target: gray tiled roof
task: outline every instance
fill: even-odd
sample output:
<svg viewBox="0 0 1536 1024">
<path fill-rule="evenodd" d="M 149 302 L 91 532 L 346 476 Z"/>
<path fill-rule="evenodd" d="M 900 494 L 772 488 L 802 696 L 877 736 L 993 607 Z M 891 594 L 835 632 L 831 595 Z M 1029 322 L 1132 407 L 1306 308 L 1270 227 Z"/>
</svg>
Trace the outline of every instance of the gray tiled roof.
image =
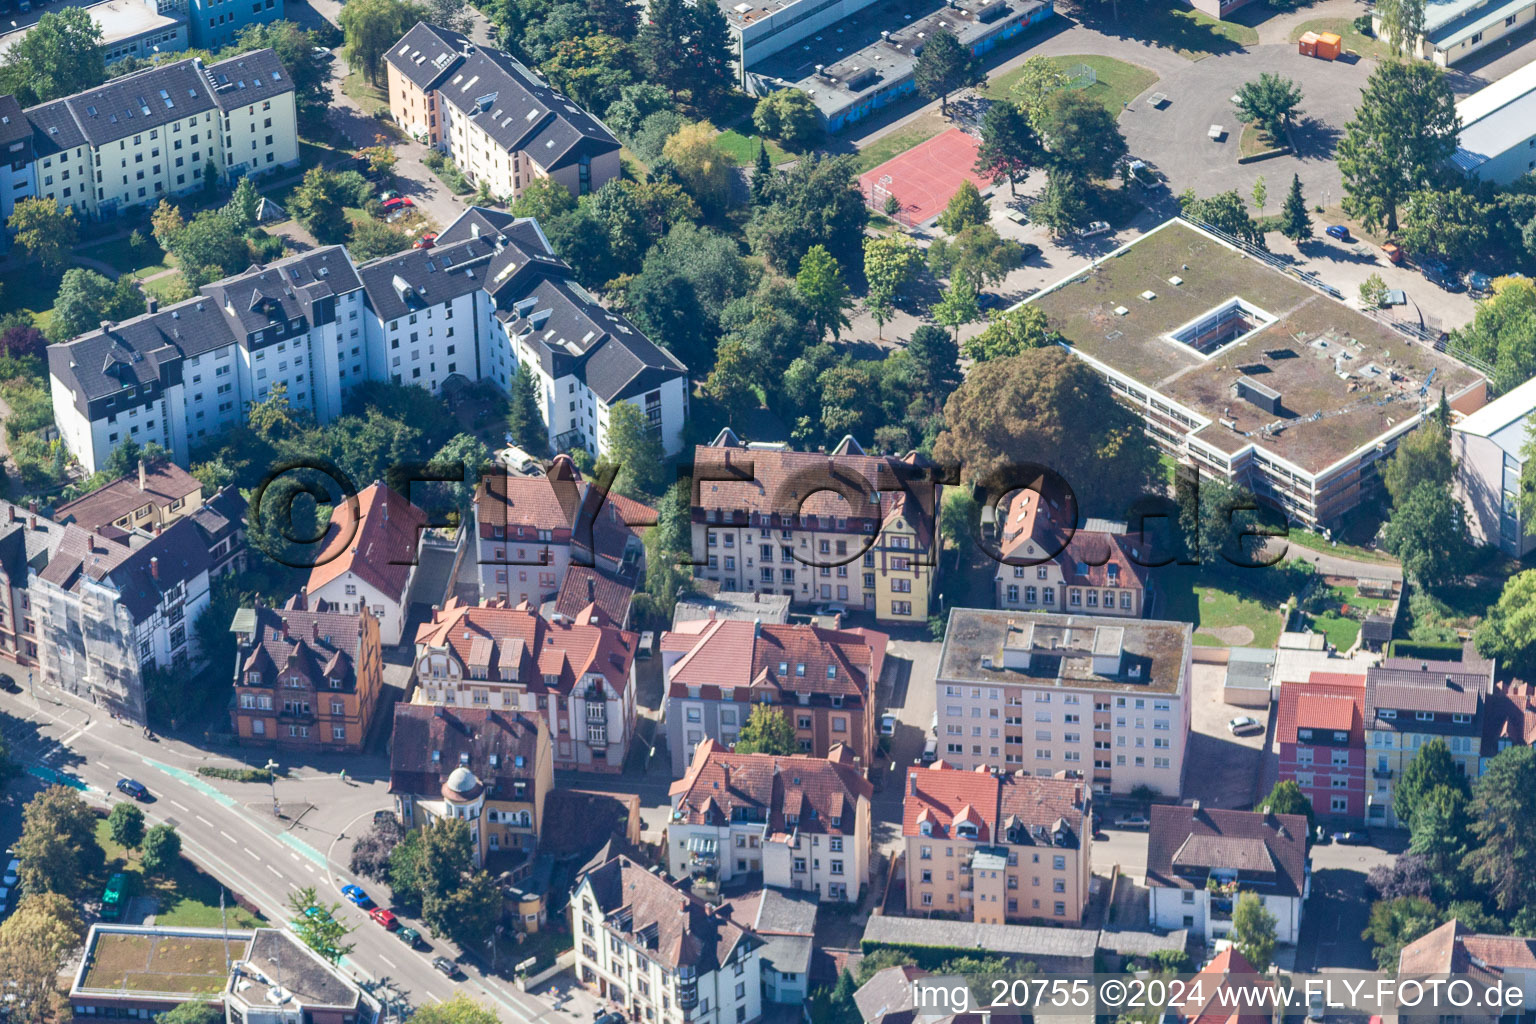
<svg viewBox="0 0 1536 1024">
<path fill-rule="evenodd" d="M 311 327 L 315 323 L 313 304 L 320 299 L 347 294 L 360 288 L 362 283 L 344 249 L 339 246 L 328 246 L 286 258 L 207 285 L 201 291 L 221 306 L 243 334 L 250 334 L 265 329 L 275 321 L 304 320 Z"/>
<path fill-rule="evenodd" d="M 225 112 L 260 101 L 293 89 L 293 85 L 275 52 L 269 48 L 243 53 L 236 57 L 208 66 L 207 74 L 212 85 L 215 103 Z"/>
<path fill-rule="evenodd" d="M 1479 714 L 1483 699 L 1492 692 L 1494 663 L 1486 660 L 1456 661 L 1425 661 L 1409 658 L 1389 658 L 1367 670 L 1364 722 L 1367 729 L 1459 735 L 1481 735 Z M 1379 714 L 1380 708 L 1397 712 L 1396 717 L 1386 718 Z M 1455 722 L 1454 715 L 1469 716 L 1466 722 Z M 1433 717 L 1421 720 L 1418 716 L 1421 712 Z"/>
<path fill-rule="evenodd" d="M 464 52 L 471 45 L 465 35 L 419 21 L 385 54 L 385 61 L 422 91 L 433 89 L 461 64 Z"/>
<path fill-rule="evenodd" d="M 77 408 L 85 414 L 87 402 L 125 390 L 176 378 L 180 368 L 170 369 L 170 364 L 179 364 L 180 359 L 234 343 L 235 337 L 218 304 L 201 295 L 194 299 L 91 332 L 67 343 L 52 345 L 47 349 L 50 372 L 70 387 Z"/>
<path fill-rule="evenodd" d="M 930 920 L 912 917 L 876 914 L 869 918 L 862 938 L 865 945 L 917 945 L 953 948 L 983 948 L 991 952 L 1013 956 L 1042 956 L 1077 959 L 1090 963 L 1097 947 L 1098 931 L 1091 929 L 1074 929 L 1002 924 L 980 924 L 969 921 Z"/>
<path fill-rule="evenodd" d="M 387 320 L 399 317 L 413 310 L 446 302 L 485 287 L 489 276 L 488 269 L 496 249 L 493 237 L 483 235 L 453 244 L 440 244 L 430 249 L 414 249 L 376 259 L 359 267 L 358 271 L 371 306 L 380 317 Z"/>
<path fill-rule="evenodd" d="M 7 147 L 7 159 L 15 159 L 8 156 L 8 149 L 11 144 L 29 138 L 31 134 L 31 128 L 18 101 L 12 96 L 3 94 L 0 98 L 0 146 Z"/>
</svg>

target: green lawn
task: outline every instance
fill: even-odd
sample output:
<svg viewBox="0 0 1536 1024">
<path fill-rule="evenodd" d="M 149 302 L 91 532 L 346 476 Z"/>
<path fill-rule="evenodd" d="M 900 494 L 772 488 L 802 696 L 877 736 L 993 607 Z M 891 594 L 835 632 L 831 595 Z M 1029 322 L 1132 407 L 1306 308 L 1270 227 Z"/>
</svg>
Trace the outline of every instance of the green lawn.
<svg viewBox="0 0 1536 1024">
<path fill-rule="evenodd" d="M 353 71 L 347 74 L 342 81 L 342 92 L 357 103 L 368 115 L 374 115 L 381 110 L 387 112 L 389 108 L 388 98 L 383 88 L 373 85 L 361 73 Z"/>
<path fill-rule="evenodd" d="M 1398 561 L 1386 553 L 1341 542 L 1333 543 L 1319 535 L 1296 527 L 1291 527 L 1284 541 L 1289 544 L 1315 551 L 1334 555 L 1343 558 L 1380 563 L 1384 565 L 1396 565 Z"/>
<path fill-rule="evenodd" d="M 1360 622 L 1342 615 L 1334 611 L 1329 611 L 1322 614 L 1307 617 L 1313 631 L 1324 633 L 1329 643 L 1337 650 L 1341 652 L 1349 650 L 1355 643 L 1360 631 Z"/>
<path fill-rule="evenodd" d="M 1268 581 L 1282 579 L 1279 573 L 1252 571 L 1229 574 L 1214 572 L 1196 573 L 1192 568 L 1171 566 L 1155 571 L 1154 580 L 1162 590 L 1157 618 L 1192 622 L 1197 629 L 1192 642 L 1200 646 L 1247 646 L 1272 649 L 1278 641 L 1281 627 L 1279 608 L 1289 595 L 1276 592 Z"/>
<path fill-rule="evenodd" d="M 169 269 L 171 264 L 151 235 L 145 231 L 146 243 L 137 254 L 130 245 L 126 237 L 114 239 L 104 243 L 82 247 L 77 250 L 80 255 L 109 264 L 120 273 L 143 277 Z"/>
<path fill-rule="evenodd" d="M 163 302 L 171 301 L 171 289 L 186 281 L 179 271 L 151 280 L 142 282 L 141 287 L 148 292 Z"/>
<path fill-rule="evenodd" d="M 734 129 L 723 131 L 715 138 L 715 147 L 735 159 L 738 166 L 755 166 L 759 145 L 766 143 L 771 165 L 776 166 L 797 158 L 796 154 L 791 153 L 772 140 L 765 140 L 759 135 L 745 135 Z"/>
<path fill-rule="evenodd" d="M 1344 48 L 1364 56 L 1380 60 L 1395 57 L 1392 49 L 1377 38 L 1364 35 L 1354 28 L 1353 18 L 1322 18 L 1307 21 L 1295 27 L 1289 38 L 1295 43 L 1305 32 L 1324 33 L 1330 32 L 1341 36 Z"/>
<path fill-rule="evenodd" d="M 1391 600 L 1383 598 L 1362 597 L 1354 586 L 1335 586 L 1330 589 L 1332 596 L 1343 605 L 1347 605 L 1352 609 L 1360 609 L 1368 614 L 1385 610 L 1391 607 Z"/>
<path fill-rule="evenodd" d="M 1160 76 L 1146 68 L 1110 57 L 1098 55 L 1070 55 L 1044 58 L 1063 72 L 1081 63 L 1094 69 L 1097 81 L 1085 90 L 1086 95 L 1096 100 L 1118 116 L 1125 104 L 1157 83 Z M 988 81 L 984 91 L 991 97 L 998 99 L 1009 97 L 1023 74 L 1022 66 Z"/>
<path fill-rule="evenodd" d="M 1240 128 L 1239 145 L 1239 158 L 1248 159 L 1284 149 L 1286 145 L 1283 139 L 1278 140 L 1253 124 L 1245 124 Z"/>
<path fill-rule="evenodd" d="M 131 890 L 134 896 L 151 895 L 157 897 L 160 904 L 156 917 L 157 924 L 194 927 L 219 927 L 221 923 L 219 903 L 221 886 L 216 880 L 205 874 L 184 857 L 179 859 L 176 868 L 168 878 L 146 878 L 137 852 L 128 850 L 112 841 L 108 822 L 104 819 L 97 823 L 96 840 L 106 856 L 105 876 L 121 871 L 130 876 Z M 266 923 L 237 905 L 231 896 L 226 895 L 225 910 L 228 925 L 233 928 L 253 928 Z"/>
<path fill-rule="evenodd" d="M 929 111 L 920 115 L 910 122 L 876 139 L 858 152 L 855 158 L 855 174 L 861 174 L 910 149 L 932 138 L 951 127 L 951 123 L 936 111 Z"/>
</svg>

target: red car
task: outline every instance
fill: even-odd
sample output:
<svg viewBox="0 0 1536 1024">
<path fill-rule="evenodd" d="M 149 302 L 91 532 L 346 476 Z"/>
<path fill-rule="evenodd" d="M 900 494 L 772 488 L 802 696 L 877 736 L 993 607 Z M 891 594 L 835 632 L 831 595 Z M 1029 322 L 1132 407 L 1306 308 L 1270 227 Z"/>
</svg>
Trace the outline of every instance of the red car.
<svg viewBox="0 0 1536 1024">
<path fill-rule="evenodd" d="M 392 930 L 399 926 L 396 916 L 389 910 L 382 907 L 376 907 L 369 911 L 369 917 L 387 930 Z"/>
<path fill-rule="evenodd" d="M 414 243 L 413 248 L 418 249 L 429 249 L 434 247 L 438 236 L 436 232 L 428 232 L 424 234 Z"/>
<path fill-rule="evenodd" d="M 403 208 L 414 207 L 414 202 L 410 197 L 398 196 L 387 200 L 382 203 L 382 208 L 387 211 Z"/>
</svg>

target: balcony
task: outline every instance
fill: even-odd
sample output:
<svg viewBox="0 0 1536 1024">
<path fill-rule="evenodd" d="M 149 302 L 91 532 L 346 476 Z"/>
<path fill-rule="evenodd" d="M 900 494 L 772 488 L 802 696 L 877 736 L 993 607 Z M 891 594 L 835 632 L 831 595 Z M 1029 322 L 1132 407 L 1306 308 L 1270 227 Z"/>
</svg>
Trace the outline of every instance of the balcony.
<svg viewBox="0 0 1536 1024">
<path fill-rule="evenodd" d="M 1376 779 L 1391 779 L 1395 774 L 1393 769 L 1387 768 L 1378 768 L 1372 769 L 1372 776 Z"/>
</svg>

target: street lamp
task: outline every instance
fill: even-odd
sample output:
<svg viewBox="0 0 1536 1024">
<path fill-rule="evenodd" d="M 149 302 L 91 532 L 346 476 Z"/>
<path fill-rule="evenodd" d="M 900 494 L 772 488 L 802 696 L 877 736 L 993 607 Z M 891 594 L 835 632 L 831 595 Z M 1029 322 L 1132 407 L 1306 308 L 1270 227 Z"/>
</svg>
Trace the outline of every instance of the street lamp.
<svg viewBox="0 0 1536 1024">
<path fill-rule="evenodd" d="M 279 816 L 279 805 L 275 793 L 275 784 L 276 774 L 280 766 L 275 760 L 269 758 L 264 767 L 269 774 L 269 780 L 272 802 L 274 817 Z"/>
</svg>

